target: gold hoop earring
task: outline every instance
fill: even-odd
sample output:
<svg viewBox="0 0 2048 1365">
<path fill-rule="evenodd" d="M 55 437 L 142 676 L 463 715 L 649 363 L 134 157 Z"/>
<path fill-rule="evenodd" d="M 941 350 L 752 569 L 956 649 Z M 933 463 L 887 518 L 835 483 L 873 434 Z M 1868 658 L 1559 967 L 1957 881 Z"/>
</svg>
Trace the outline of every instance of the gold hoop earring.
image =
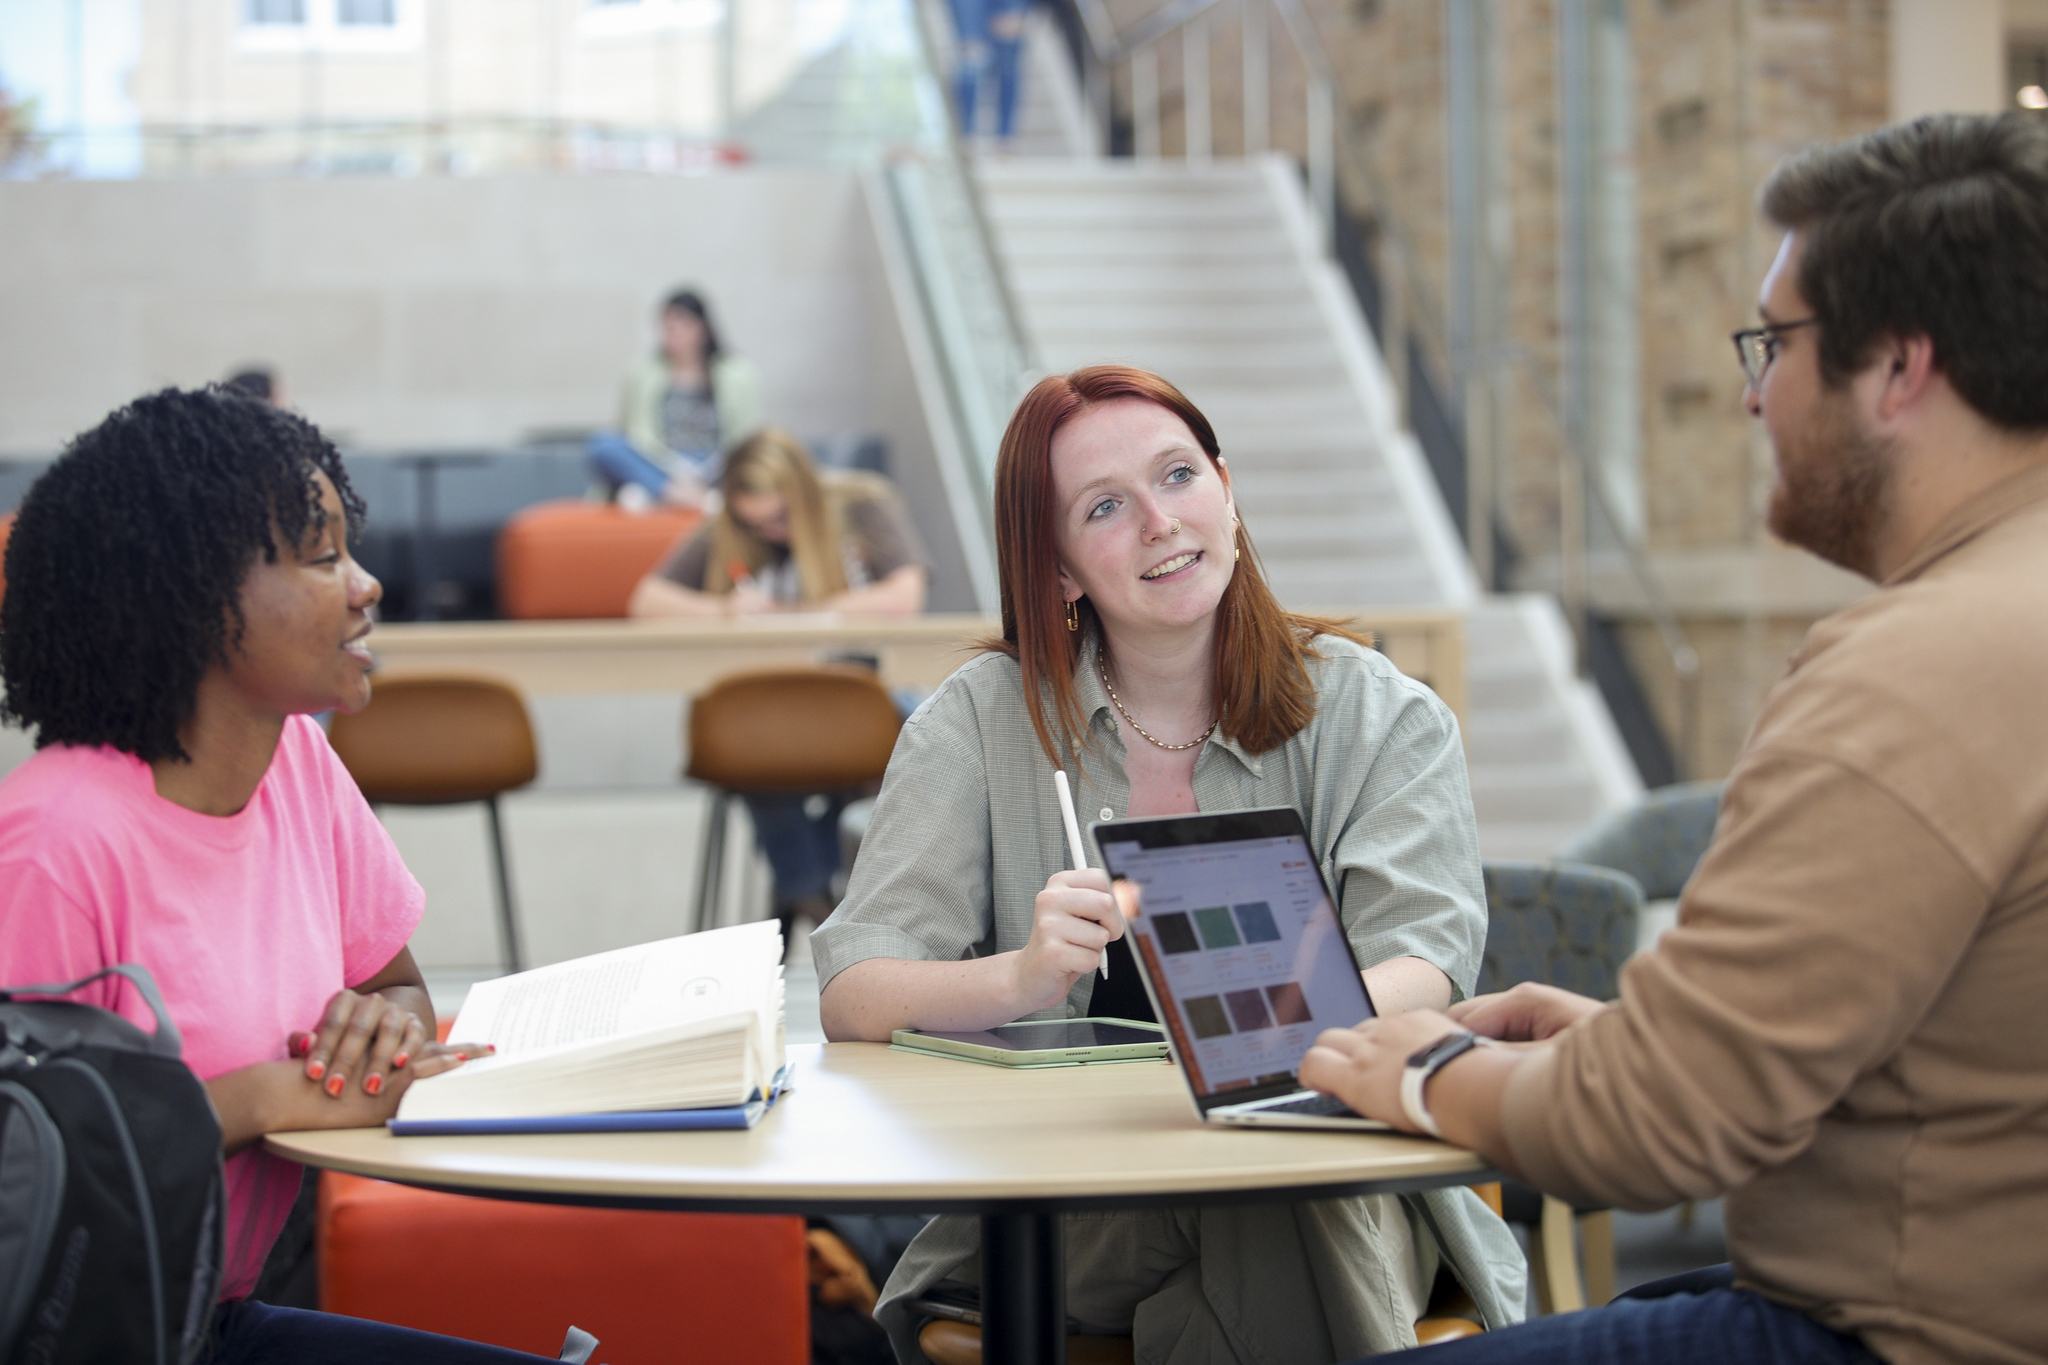
<svg viewBox="0 0 2048 1365">
<path fill-rule="evenodd" d="M 1233 544 L 1233 562 L 1241 562 L 1242 556 L 1241 544 L 1238 540 L 1238 533 L 1241 526 L 1241 519 L 1233 514 L 1232 522 Z"/>
<path fill-rule="evenodd" d="M 1065 604 L 1065 625 L 1068 632 L 1078 632 L 1081 624 L 1078 609 L 1078 600 L 1068 600 Z"/>
</svg>

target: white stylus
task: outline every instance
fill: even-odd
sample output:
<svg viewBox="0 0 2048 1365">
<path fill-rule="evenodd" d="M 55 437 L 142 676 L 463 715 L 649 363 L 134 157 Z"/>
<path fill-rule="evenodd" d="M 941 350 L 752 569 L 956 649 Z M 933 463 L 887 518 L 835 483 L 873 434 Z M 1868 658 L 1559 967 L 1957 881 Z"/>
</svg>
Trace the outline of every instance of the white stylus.
<svg viewBox="0 0 2048 1365">
<path fill-rule="evenodd" d="M 1063 770 L 1055 770 L 1053 775 L 1072 866 L 1074 871 L 1086 871 L 1089 867 L 1080 833 L 1067 775 Z M 1107 979 L 1108 973 L 1107 951 L 1105 947 L 1099 960 L 1099 970 L 1103 979 Z"/>
</svg>

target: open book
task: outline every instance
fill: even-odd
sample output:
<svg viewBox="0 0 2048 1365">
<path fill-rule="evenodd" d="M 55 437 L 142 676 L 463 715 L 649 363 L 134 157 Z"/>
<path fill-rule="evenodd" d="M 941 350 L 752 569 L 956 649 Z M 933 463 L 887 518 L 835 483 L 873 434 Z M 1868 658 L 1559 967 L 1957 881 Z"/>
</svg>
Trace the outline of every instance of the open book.
<svg viewBox="0 0 2048 1365">
<path fill-rule="evenodd" d="M 763 921 L 620 949 L 480 983 L 471 989 L 449 1035 L 462 1043 L 494 1043 L 497 1053 L 409 1086 L 389 1127 L 394 1134 L 579 1131 L 750 1126 L 778 1093 L 785 1055 L 782 935 L 775 921 Z"/>
</svg>

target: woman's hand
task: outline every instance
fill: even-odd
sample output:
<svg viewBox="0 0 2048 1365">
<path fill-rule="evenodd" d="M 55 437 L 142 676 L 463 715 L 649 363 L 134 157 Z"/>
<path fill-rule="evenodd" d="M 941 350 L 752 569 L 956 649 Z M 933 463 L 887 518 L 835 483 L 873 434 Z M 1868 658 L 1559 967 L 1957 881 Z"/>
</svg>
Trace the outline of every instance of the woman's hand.
<svg viewBox="0 0 2048 1365">
<path fill-rule="evenodd" d="M 1015 961 L 1016 998 L 1023 1014 L 1051 1008 L 1063 1001 L 1077 979 L 1095 970 L 1106 943 L 1123 936 L 1124 926 L 1111 895 L 1108 874 L 1098 869 L 1056 872 L 1034 900 L 1032 929 L 1027 943 L 1017 951 Z"/>
<path fill-rule="evenodd" d="M 375 1094 L 361 1085 L 345 1086 L 333 1096 L 307 1086 L 304 1070 L 295 1061 L 267 1061 L 225 1072 L 204 1083 L 222 1128 L 224 1152 L 231 1155 L 271 1132 L 377 1126 L 392 1118 L 405 1090 L 412 1082 L 456 1068 L 470 1057 L 483 1055 L 484 1048 L 426 1041 L 403 1069 L 394 1071 Z"/>
<path fill-rule="evenodd" d="M 726 609 L 733 616 L 753 616 L 776 611 L 776 605 L 771 596 L 749 577 L 735 582 L 731 591 L 726 597 Z"/>
<path fill-rule="evenodd" d="M 483 1055 L 491 1050 L 487 1045 L 436 1044 L 420 1016 L 382 994 L 344 989 L 331 998 L 316 1030 L 290 1034 L 286 1043 L 291 1058 L 304 1058 L 304 1077 L 320 1084 L 329 1098 L 339 1100 L 356 1088 L 372 1098 L 385 1094 L 395 1074 L 451 1051 L 462 1056 Z"/>
<path fill-rule="evenodd" d="M 1547 1039 L 1604 1008 L 1601 1002 L 1548 985 L 1525 981 L 1504 992 L 1478 996 L 1452 1006 L 1448 1012 L 1452 1020 L 1478 1034 L 1503 1041 L 1539 1041 Z"/>
</svg>

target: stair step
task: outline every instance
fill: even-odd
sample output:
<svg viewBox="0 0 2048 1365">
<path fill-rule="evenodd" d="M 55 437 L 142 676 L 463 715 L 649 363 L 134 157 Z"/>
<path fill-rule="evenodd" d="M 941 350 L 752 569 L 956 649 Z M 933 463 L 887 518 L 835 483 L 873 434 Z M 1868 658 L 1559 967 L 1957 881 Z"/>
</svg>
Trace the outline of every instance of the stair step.
<svg viewBox="0 0 2048 1365">
<path fill-rule="evenodd" d="M 1222 318 L 1204 307 L 1171 313 L 1164 309 L 1149 309 L 1141 314 L 1114 308 L 1060 309 L 1027 306 L 1024 311 L 1033 336 L 1045 347 L 1076 343 L 1091 343 L 1115 348 L 1154 344 L 1204 345 L 1258 351 L 1280 346 L 1315 350 L 1322 359 L 1329 355 L 1327 336 L 1317 320 L 1294 312 L 1275 310 L 1265 315 Z"/>
<path fill-rule="evenodd" d="M 1277 577 L 1288 577 L 1295 565 L 1306 564 L 1313 573 L 1315 565 L 1327 562 L 1349 562 L 1365 573 L 1404 574 L 1418 552 L 1411 534 L 1404 525 L 1360 525 L 1340 519 L 1300 519 L 1265 517 L 1252 523 L 1254 539 L 1269 572 Z"/>
<path fill-rule="evenodd" d="M 998 189 L 985 197 L 993 215 L 1000 220 L 1004 234 L 1018 238 L 1062 235 L 1084 242 L 1098 235 L 1155 234 L 1171 237 L 1199 237 L 1211 234 L 1252 237 L 1284 244 L 1291 241 L 1280 218 L 1262 207 L 1246 208 L 1235 195 L 1193 200 L 1180 196 L 1159 199 L 1101 198 L 1092 192 L 1020 195 Z"/>
<path fill-rule="evenodd" d="M 1591 820 L 1520 820 L 1499 818 L 1479 820 L 1479 842 L 1482 859 L 1490 860 L 1547 861 Z"/>
<path fill-rule="evenodd" d="M 1263 516 L 1268 512 L 1287 512 L 1296 508 L 1342 508 L 1355 516 L 1382 516 L 1408 526 L 1384 472 L 1369 450 L 1361 450 L 1351 463 L 1327 463 L 1309 471 L 1276 468 L 1257 454 L 1232 454 L 1228 451 L 1237 503 L 1246 516 Z"/>
<path fill-rule="evenodd" d="M 1053 371 L 1066 371 L 1086 365 L 1105 363 L 1133 365 L 1161 374 L 1192 397 L 1200 390 L 1254 382 L 1274 396 L 1329 392 L 1345 381 L 1343 368 L 1329 360 L 1313 365 L 1290 362 L 1289 358 L 1249 354 L 1229 359 L 1206 348 L 1199 354 L 1187 349 L 1123 349 L 1040 346 L 1042 361 Z"/>
<path fill-rule="evenodd" d="M 1489 766 L 1497 764 L 1569 762 L 1574 752 L 1574 738 L 1562 716 L 1547 709 L 1511 712 L 1488 708 L 1472 708 L 1464 726 L 1468 755 L 1477 766 L 1482 760 Z"/>
<path fill-rule="evenodd" d="M 1261 166 L 1223 163 L 1198 170 L 1127 162 L 1009 163 L 987 165 L 982 181 L 1027 324 L 1049 368 L 1110 359 L 1152 367 L 1176 382 L 1209 417 L 1231 462 L 1241 507 L 1276 595 L 1296 609 L 1334 611 L 1440 606 L 1456 587 L 1438 582 L 1389 459 L 1388 436 L 1367 414 Z M 1525 600 L 1494 599 L 1475 608 L 1468 630 L 1466 736 L 1482 853 L 1487 857 L 1543 859 L 1599 813 L 1612 781 L 1582 746 L 1567 698 L 1576 680 L 1560 674 L 1547 617 Z"/>
<path fill-rule="evenodd" d="M 1442 593 L 1425 568 L 1375 565 L 1283 562 L 1265 561 L 1272 588 L 1283 604 L 1298 610 L 1342 610 L 1420 606 L 1441 601 Z"/>
<path fill-rule="evenodd" d="M 1564 764 L 1521 765 L 1489 765 L 1470 774 L 1475 812 L 1492 821 L 1513 820 L 1552 821 L 1564 816 L 1578 816 L 1578 823 L 1589 823 L 1605 806 L 1593 780 L 1576 762 Z"/>
<path fill-rule="evenodd" d="M 1274 298 L 1306 301 L 1311 297 L 1306 280 L 1294 265 L 1284 262 L 1262 263 L 1219 270 L 1212 267 L 1192 268 L 1170 262 L 1144 261 L 1106 264 L 1083 258 L 1072 261 L 1012 263 L 1009 273 L 1019 292 L 1028 297 L 1113 297 L 1141 302 L 1153 299 L 1176 299 L 1227 307 L 1241 301 Z"/>
<path fill-rule="evenodd" d="M 1077 193 L 1083 189 L 1106 202 L 1113 197 L 1230 195 L 1242 203 L 1265 204 L 1264 173 L 1258 165 L 1218 160 L 1201 167 L 1118 158 L 1084 160 L 1015 158 L 993 163 L 985 170 L 984 181 L 993 197 L 1037 190 Z"/>
</svg>

